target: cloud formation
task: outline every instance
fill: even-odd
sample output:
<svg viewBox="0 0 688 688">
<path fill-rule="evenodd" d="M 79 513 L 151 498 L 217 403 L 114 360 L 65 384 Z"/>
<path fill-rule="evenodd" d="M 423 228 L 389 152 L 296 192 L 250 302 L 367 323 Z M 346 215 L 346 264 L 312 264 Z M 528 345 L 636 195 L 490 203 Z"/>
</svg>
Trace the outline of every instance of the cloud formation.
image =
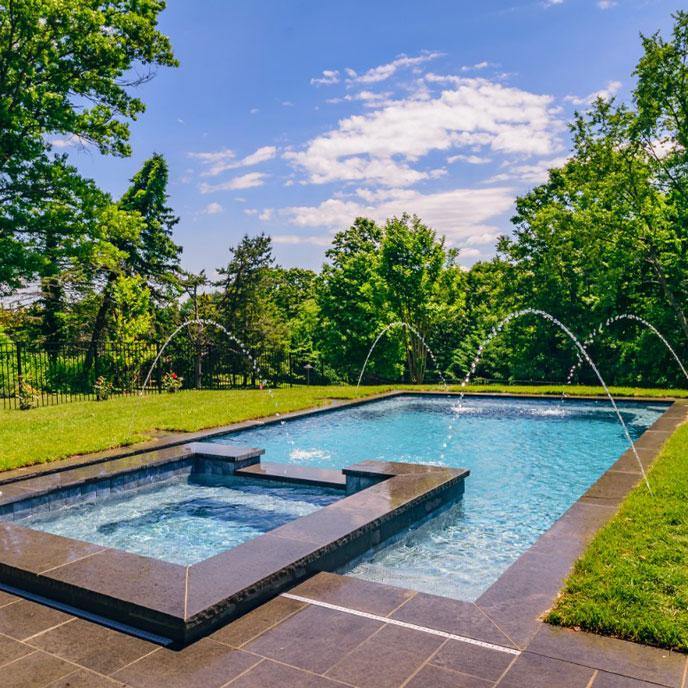
<svg viewBox="0 0 688 688">
<path fill-rule="evenodd" d="M 609 81 L 605 87 L 591 93 L 586 96 L 581 96 L 569 95 L 565 97 L 565 101 L 569 102 L 575 105 L 590 105 L 599 98 L 604 100 L 608 100 L 615 96 L 622 87 L 622 83 L 619 81 Z"/>
<path fill-rule="evenodd" d="M 225 182 L 214 184 L 202 183 L 199 187 L 200 193 L 205 194 L 222 191 L 245 189 L 262 186 L 265 182 L 268 175 L 261 172 L 251 172 L 231 179 Z"/>
<path fill-rule="evenodd" d="M 302 150 L 288 150 L 283 156 L 314 185 L 335 182 L 361 182 L 392 187 L 411 186 L 419 182 L 441 176 L 442 171 L 418 164 L 422 158 L 435 151 L 467 151 L 476 156 L 479 151 L 524 155 L 550 155 L 560 149 L 559 133 L 561 128 L 552 96 L 536 94 L 485 79 L 426 74 L 423 86 L 441 88 L 439 93 L 421 88 L 408 97 L 388 102 L 368 114 L 352 116 L 341 120 L 337 127 L 310 140 Z"/>
<path fill-rule="evenodd" d="M 188 154 L 188 156 L 201 162 L 205 169 L 201 174 L 203 176 L 217 176 L 223 172 L 228 170 L 253 166 L 270 160 L 277 155 L 277 148 L 274 146 L 264 146 L 259 148 L 253 153 L 237 161 L 235 152 L 231 149 L 226 148 L 218 151 L 208 152 L 193 152 Z"/>
<path fill-rule="evenodd" d="M 393 189 L 383 192 L 372 193 L 365 189 L 359 190 L 355 196 L 344 198 L 331 198 L 313 206 L 296 206 L 283 209 L 281 213 L 292 225 L 300 227 L 324 227 L 332 229 L 341 229 L 349 224 L 355 217 L 364 215 L 381 222 L 404 211 L 417 214 L 429 225 L 456 243 L 487 233 L 495 234 L 495 228 L 489 225 L 489 221 L 508 211 L 512 206 L 514 198 L 514 189 L 510 187 L 493 187 L 484 189 L 459 188 L 448 191 L 424 194 L 418 191 L 406 189 Z"/>
</svg>

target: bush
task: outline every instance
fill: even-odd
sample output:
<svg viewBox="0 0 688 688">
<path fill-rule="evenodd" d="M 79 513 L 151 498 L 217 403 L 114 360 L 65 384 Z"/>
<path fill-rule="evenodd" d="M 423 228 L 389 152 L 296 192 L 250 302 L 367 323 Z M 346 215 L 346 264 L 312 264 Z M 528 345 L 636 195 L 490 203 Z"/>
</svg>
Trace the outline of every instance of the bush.
<svg viewBox="0 0 688 688">
<path fill-rule="evenodd" d="M 112 383 L 103 376 L 99 376 L 94 384 L 94 391 L 97 401 L 103 401 L 108 399 L 112 393 L 113 387 Z"/>
<path fill-rule="evenodd" d="M 29 410 L 35 407 L 37 404 L 39 394 L 37 390 L 33 388 L 30 384 L 22 380 L 21 380 L 17 386 L 17 395 L 19 402 L 19 408 L 22 410 Z"/>
<path fill-rule="evenodd" d="M 183 378 L 179 376 L 173 372 L 169 372 L 164 375 L 161 382 L 162 389 L 170 393 L 174 393 L 178 391 L 182 388 L 183 382 Z"/>
</svg>

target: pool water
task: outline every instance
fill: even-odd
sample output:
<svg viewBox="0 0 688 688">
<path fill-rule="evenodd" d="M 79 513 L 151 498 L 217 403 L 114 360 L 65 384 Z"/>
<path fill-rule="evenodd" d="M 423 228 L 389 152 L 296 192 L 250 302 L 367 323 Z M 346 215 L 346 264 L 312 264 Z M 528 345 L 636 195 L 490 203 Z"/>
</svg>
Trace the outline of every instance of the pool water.
<svg viewBox="0 0 688 688">
<path fill-rule="evenodd" d="M 341 498 L 341 491 L 245 478 L 202 476 L 185 476 L 114 494 L 87 502 L 44 513 L 38 513 L 16 521 L 22 526 L 184 565 L 190 565 L 232 548 L 294 519 L 308 514 Z"/>
<path fill-rule="evenodd" d="M 594 401 L 467 398 L 460 407 L 456 397 L 437 396 L 413 397 L 407 395 L 222 436 L 211 440 L 265 448 L 265 460 L 339 469 L 362 460 L 375 459 L 426 463 L 471 469 L 462 502 L 353 564 L 346 572 L 359 577 L 466 600 L 474 600 L 587 490 L 628 447 L 623 431 L 608 403 Z M 622 403 L 618 404 L 632 437 L 637 437 L 667 409 L 665 404 Z"/>
</svg>

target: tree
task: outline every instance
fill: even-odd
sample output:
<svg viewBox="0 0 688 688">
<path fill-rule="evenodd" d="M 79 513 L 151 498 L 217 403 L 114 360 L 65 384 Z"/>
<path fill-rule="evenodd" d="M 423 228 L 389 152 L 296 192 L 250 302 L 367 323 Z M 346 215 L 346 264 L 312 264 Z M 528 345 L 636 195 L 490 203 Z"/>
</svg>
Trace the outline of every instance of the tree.
<svg viewBox="0 0 688 688">
<path fill-rule="evenodd" d="M 341 372 L 350 380 L 355 380 L 358 376 L 369 349 L 381 329 L 392 320 L 386 301 L 380 276 L 378 271 L 383 231 L 373 220 L 360 217 L 355 219 L 351 227 L 336 234 L 331 247 L 326 253 L 327 260 L 317 281 L 316 300 L 319 311 L 318 345 L 329 365 Z M 383 377 L 397 377 L 399 371 L 400 347 L 394 331 L 391 336 L 381 341 L 375 358 L 370 367 L 373 372 Z"/>
<path fill-rule="evenodd" d="M 0 252 L 3 256 L 0 272 L 0 290 L 10 292 L 29 280 L 42 275 L 44 246 L 64 254 L 55 243 L 56 232 L 46 239 L 46 215 L 69 196 L 69 207 L 78 208 L 81 202 L 74 196 L 85 189 L 91 196 L 92 190 L 66 162 L 65 156 L 52 156 L 52 142 L 56 136 L 95 146 L 102 154 L 129 155 L 129 123 L 144 111 L 144 103 L 130 94 L 131 88 L 150 78 L 154 67 L 176 65 L 168 39 L 156 29 L 158 15 L 166 5 L 158 0 L 143 0 L 133 3 L 128 0 L 94 0 L 86 3 L 81 0 L 10 0 L 0 11 Z M 87 232 L 94 224 L 83 223 L 73 227 L 67 241 L 80 245 L 78 231 Z"/>
<path fill-rule="evenodd" d="M 140 224 L 140 230 L 135 234 L 112 236 L 112 242 L 121 254 L 121 260 L 109 266 L 105 273 L 100 306 L 95 318 L 85 365 L 89 370 L 107 326 L 109 316 L 114 305 L 113 290 L 119 276 L 139 277 L 145 281 L 155 303 L 162 306 L 181 292 L 179 257 L 182 249 L 171 240 L 172 230 L 179 220 L 167 205 L 168 168 L 165 159 L 160 155 L 156 154 L 144 163 L 140 171 L 135 174 L 128 189 L 118 203 L 119 209 Z"/>
<path fill-rule="evenodd" d="M 418 217 L 404 214 L 399 218 L 393 218 L 387 221 L 381 246 L 379 273 L 385 284 L 386 298 L 395 317 L 413 327 L 415 333 L 403 328 L 409 373 L 412 383 L 421 383 L 424 379 L 427 363 L 427 351 L 426 346 L 433 324 L 442 318 L 438 310 L 442 297 L 442 278 L 446 270 L 454 267 L 457 251 L 445 248 L 444 237 L 438 238 L 434 231 L 422 223 Z"/>
</svg>

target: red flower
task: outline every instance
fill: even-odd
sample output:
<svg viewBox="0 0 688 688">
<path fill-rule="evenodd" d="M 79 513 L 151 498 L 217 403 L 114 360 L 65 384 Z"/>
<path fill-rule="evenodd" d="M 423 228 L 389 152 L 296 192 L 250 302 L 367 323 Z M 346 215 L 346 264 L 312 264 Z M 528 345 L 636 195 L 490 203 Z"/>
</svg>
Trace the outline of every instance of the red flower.
<svg viewBox="0 0 688 688">
<path fill-rule="evenodd" d="M 171 377 L 174 379 L 177 379 L 177 374 L 175 373 L 171 373 Z"/>
</svg>

